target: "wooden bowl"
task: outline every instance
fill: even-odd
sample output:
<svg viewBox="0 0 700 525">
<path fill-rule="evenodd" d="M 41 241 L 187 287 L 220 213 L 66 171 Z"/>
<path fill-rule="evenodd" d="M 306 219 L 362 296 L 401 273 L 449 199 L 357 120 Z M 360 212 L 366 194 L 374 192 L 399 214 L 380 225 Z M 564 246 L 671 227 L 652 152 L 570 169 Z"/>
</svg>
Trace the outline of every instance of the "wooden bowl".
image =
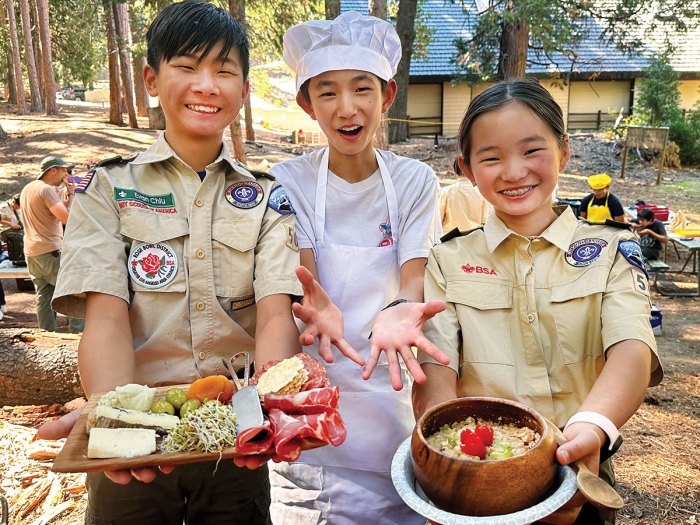
<svg viewBox="0 0 700 525">
<path fill-rule="evenodd" d="M 427 496 L 440 509 L 457 514 L 476 516 L 490 516 L 512 513 L 528 508 L 540 502 L 549 494 L 556 475 L 557 464 L 555 458 L 556 445 L 552 431 L 539 413 L 525 405 L 505 399 L 482 397 L 466 397 L 452 400 L 437 405 L 425 413 L 416 424 L 411 441 L 411 455 L 416 479 Z M 504 424 L 512 423 L 520 427 L 526 426 L 538 432 L 542 436 L 535 446 L 522 455 L 500 460 L 476 460 L 455 458 L 444 454 L 428 444 L 425 438 L 436 432 L 442 425 L 462 421 L 470 416 Z"/>
</svg>

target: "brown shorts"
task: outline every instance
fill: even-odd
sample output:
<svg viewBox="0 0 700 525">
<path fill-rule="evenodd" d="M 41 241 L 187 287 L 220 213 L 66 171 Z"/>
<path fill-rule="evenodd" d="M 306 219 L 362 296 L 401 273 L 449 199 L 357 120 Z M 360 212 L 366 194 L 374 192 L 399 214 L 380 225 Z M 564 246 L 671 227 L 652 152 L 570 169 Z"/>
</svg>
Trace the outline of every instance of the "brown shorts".
<svg viewBox="0 0 700 525">
<path fill-rule="evenodd" d="M 267 464 L 255 470 L 235 467 L 232 460 L 221 460 L 215 473 L 215 462 L 199 463 L 179 466 L 169 475 L 159 473 L 153 483 L 145 484 L 134 480 L 126 485 L 115 484 L 100 473 L 88 474 L 86 484 L 88 491 L 88 506 L 85 519 L 86 525 L 179 525 L 185 524 L 230 525 L 272 525 L 269 515 L 270 497 L 270 486 Z"/>
</svg>

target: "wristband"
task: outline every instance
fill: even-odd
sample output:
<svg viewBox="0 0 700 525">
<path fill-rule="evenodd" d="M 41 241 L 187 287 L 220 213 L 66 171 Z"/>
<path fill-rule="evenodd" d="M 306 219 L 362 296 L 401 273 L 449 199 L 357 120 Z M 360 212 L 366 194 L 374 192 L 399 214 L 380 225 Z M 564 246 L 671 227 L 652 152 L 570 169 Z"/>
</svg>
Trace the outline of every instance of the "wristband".
<svg viewBox="0 0 700 525">
<path fill-rule="evenodd" d="M 591 411 L 582 411 L 574 414 L 568 421 L 564 428 L 564 430 L 574 423 L 583 422 L 593 424 L 601 428 L 608 437 L 609 446 L 608 446 L 607 450 L 612 451 L 616 446 L 619 447 L 617 443 L 621 438 L 619 431 L 612 421 L 602 414 Z"/>
<path fill-rule="evenodd" d="M 412 302 L 406 299 L 396 299 L 383 308 L 382 310 L 385 310 L 395 306 L 399 304 L 406 303 Z"/>
</svg>

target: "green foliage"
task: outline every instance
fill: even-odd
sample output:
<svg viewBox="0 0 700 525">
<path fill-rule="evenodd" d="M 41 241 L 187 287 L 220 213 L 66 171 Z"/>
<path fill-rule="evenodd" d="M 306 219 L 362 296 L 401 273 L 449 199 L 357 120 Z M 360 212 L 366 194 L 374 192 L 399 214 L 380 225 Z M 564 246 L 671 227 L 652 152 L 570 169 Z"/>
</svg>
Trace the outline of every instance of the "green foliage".
<svg viewBox="0 0 700 525">
<path fill-rule="evenodd" d="M 646 119 L 651 126 L 667 125 L 673 121 L 679 120 L 681 112 L 680 107 L 680 85 L 679 74 L 673 70 L 668 53 L 653 56 L 650 60 L 650 65 L 643 70 L 645 78 L 640 83 L 636 108 L 636 112 Z"/>
<path fill-rule="evenodd" d="M 685 120 L 680 116 L 671 122 L 669 132 L 669 139 L 677 143 L 679 147 L 679 153 L 680 159 L 683 165 L 689 165 L 700 166 L 700 109 L 697 108 L 691 111 Z"/>
<path fill-rule="evenodd" d="M 414 29 L 415 33 L 411 58 L 417 60 L 425 59 L 428 55 L 428 47 L 432 38 L 434 31 L 430 24 L 430 15 L 425 9 L 423 0 L 418 0 Z M 395 25 L 398 14 L 399 4 L 399 0 L 387 0 L 387 16 L 391 22 Z"/>
</svg>

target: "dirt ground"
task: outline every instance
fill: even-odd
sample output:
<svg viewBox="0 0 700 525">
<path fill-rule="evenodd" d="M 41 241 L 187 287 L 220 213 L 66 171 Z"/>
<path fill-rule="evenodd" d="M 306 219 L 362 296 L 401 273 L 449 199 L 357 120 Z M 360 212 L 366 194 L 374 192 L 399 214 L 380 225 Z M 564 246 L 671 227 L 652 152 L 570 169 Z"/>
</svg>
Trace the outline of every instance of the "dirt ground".
<svg viewBox="0 0 700 525">
<path fill-rule="evenodd" d="M 663 333 L 657 340 L 666 375 L 662 385 L 649 389 L 641 408 L 622 430 L 625 442 L 615 461 L 619 490 L 626 503 L 617 523 L 624 524 L 694 524 L 700 521 L 700 364 L 700 301 L 696 298 L 672 298 L 653 292 L 652 301 L 660 307 L 663 315 Z M 78 175 L 100 160 L 116 155 L 125 155 L 147 147 L 157 132 L 145 129 L 135 130 L 107 125 L 105 109 L 78 105 L 62 106 L 60 117 L 18 116 L 0 103 L 0 122 L 10 138 L 0 145 L 0 199 L 6 199 L 34 178 L 39 162 L 46 154 L 57 154 L 76 165 Z M 614 178 L 613 191 L 627 207 L 638 200 L 670 206 L 674 210 L 682 209 L 696 225 L 700 224 L 700 169 L 665 169 L 661 185 L 656 186 L 656 167 L 639 161 L 630 163 L 625 179 L 619 179 L 620 159 L 611 154 L 610 143 L 597 136 L 574 136 L 572 140 L 573 158 L 560 180 L 559 198 L 576 199 L 588 194 L 585 178 L 592 173 L 607 172 Z M 0 493 L 7 495 L 33 487 L 32 480 L 20 482 L 10 479 L 21 461 L 25 471 L 27 461 L 45 472 L 47 463 L 26 458 L 33 427 L 56 413 L 39 411 L 30 418 L 19 418 L 13 410 L 7 407 L 0 411 L 0 450 L 5 474 L 0 476 Z M 440 139 L 436 146 L 432 139 L 413 139 L 407 143 L 391 147 L 392 151 L 422 160 L 432 166 L 444 185 L 452 182 L 451 164 L 457 152 L 454 139 Z M 263 168 L 309 149 L 285 141 L 286 134 L 259 129 L 255 144 L 247 144 L 248 164 Z M 14 280 L 3 280 L 9 311 L 0 323 L 4 326 L 36 328 L 33 292 L 18 291 Z M 79 523 L 84 500 L 79 490 L 80 480 L 72 478 L 64 484 L 64 499 L 72 501 L 58 517 L 40 523 Z M 660 286 L 688 288 L 694 284 L 694 276 L 673 273 L 659 279 Z M 679 270 L 688 255 L 682 250 L 678 255 L 669 248 L 667 261 L 673 270 Z M 12 524 L 33 523 L 40 512 L 38 508 L 22 518 L 10 516 Z M 60 315 L 59 326 L 65 327 L 66 319 Z"/>
</svg>

